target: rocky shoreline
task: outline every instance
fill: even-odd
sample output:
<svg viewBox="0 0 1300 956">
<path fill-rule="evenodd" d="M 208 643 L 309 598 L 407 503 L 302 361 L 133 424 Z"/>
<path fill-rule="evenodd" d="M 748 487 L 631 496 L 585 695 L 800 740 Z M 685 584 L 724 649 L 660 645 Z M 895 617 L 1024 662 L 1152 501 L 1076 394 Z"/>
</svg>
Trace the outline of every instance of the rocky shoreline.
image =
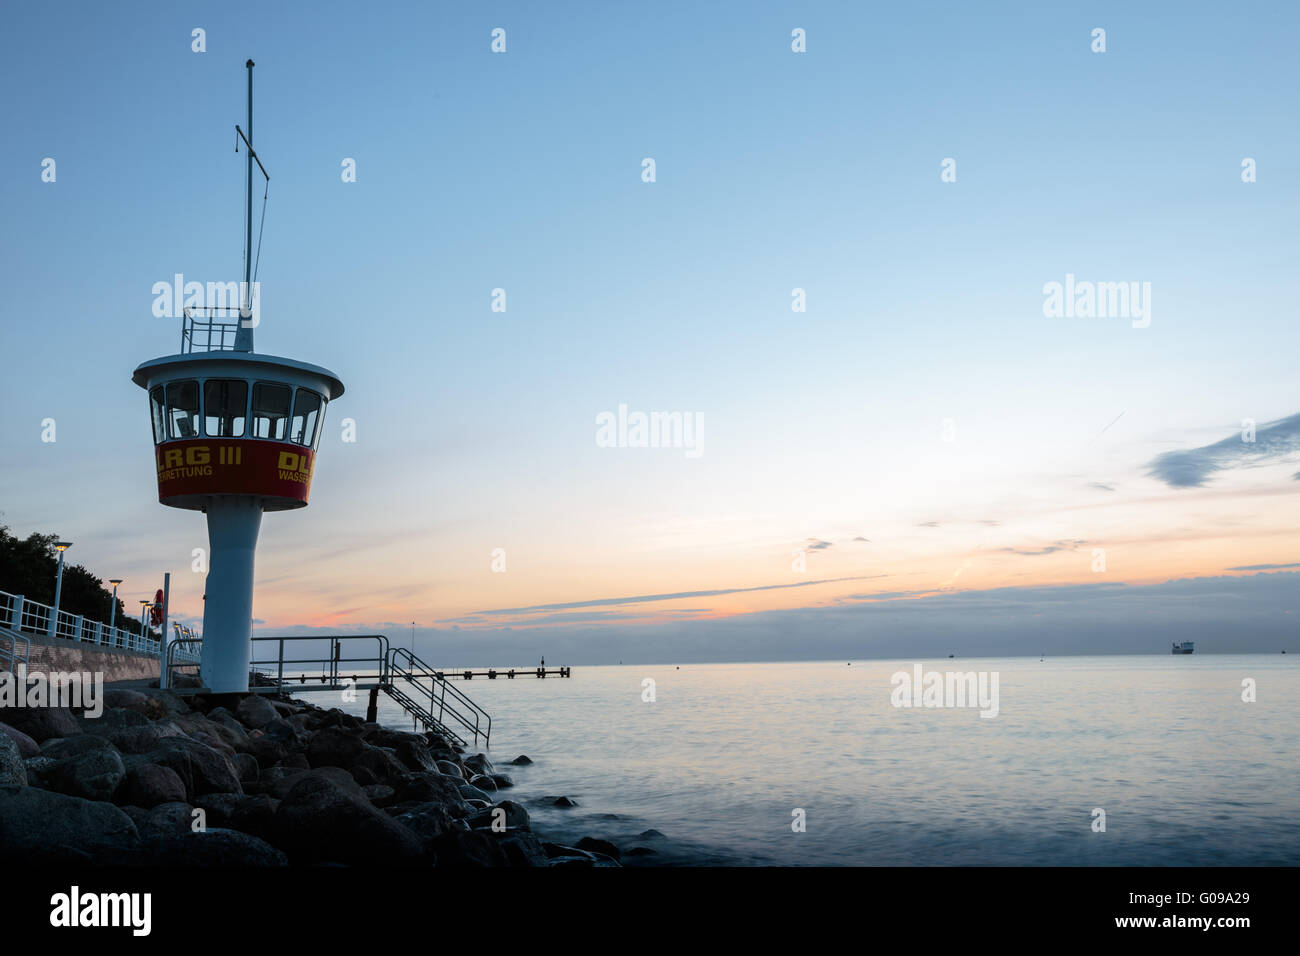
<svg viewBox="0 0 1300 956">
<path fill-rule="evenodd" d="M 0 710 L 0 858 L 35 865 L 82 864 L 112 866 L 355 866 L 416 867 L 619 866 L 620 850 L 610 842 L 586 837 L 573 847 L 546 842 L 533 833 L 526 808 L 499 795 L 514 783 L 481 753 L 469 755 L 436 733 L 395 732 L 337 709 L 325 709 L 287 696 L 241 695 L 182 696 L 156 687 L 106 690 L 102 715 L 95 718 L 60 708 L 7 708 Z M 532 763 L 522 755 L 513 764 Z"/>
</svg>

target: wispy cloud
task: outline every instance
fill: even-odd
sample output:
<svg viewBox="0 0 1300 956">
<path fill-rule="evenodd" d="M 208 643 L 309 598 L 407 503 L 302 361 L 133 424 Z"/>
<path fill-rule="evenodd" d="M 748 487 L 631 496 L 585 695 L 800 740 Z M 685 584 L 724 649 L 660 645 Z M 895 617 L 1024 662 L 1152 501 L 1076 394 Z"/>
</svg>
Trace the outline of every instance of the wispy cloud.
<svg viewBox="0 0 1300 956">
<path fill-rule="evenodd" d="M 544 604 L 510 608 L 501 608 L 479 611 L 465 617 L 456 619 L 457 622 L 481 623 L 494 616 L 519 616 L 587 608 L 627 606 L 648 603 L 766 591 L 801 588 L 843 582 L 875 579 L 888 576 L 884 574 L 875 574 L 745 587 L 616 597 L 572 602 Z"/>
<path fill-rule="evenodd" d="M 1287 418 L 1268 423 L 1256 430 L 1254 441 L 1246 441 L 1238 434 L 1206 446 L 1162 453 L 1151 462 L 1149 473 L 1171 487 L 1202 487 L 1216 472 L 1283 460 L 1300 452 L 1300 412 Z M 1300 480 L 1300 472 L 1295 477 Z"/>
<path fill-rule="evenodd" d="M 1004 547 L 996 550 L 1003 552 L 1027 556 L 1037 556 L 1046 555 L 1062 551 L 1073 551 L 1087 542 L 1081 540 L 1060 540 L 1051 545 L 1038 549 L 1032 549 L 1009 547 Z"/>
<path fill-rule="evenodd" d="M 1300 562 L 1295 563 L 1273 564 L 1263 564 L 1243 566 L 1239 566 L 1228 568 L 1229 571 L 1259 571 L 1278 570 L 1300 568 Z"/>
<path fill-rule="evenodd" d="M 808 538 L 805 546 L 806 550 L 824 550 L 833 547 L 832 543 L 827 541 L 815 538 Z"/>
</svg>

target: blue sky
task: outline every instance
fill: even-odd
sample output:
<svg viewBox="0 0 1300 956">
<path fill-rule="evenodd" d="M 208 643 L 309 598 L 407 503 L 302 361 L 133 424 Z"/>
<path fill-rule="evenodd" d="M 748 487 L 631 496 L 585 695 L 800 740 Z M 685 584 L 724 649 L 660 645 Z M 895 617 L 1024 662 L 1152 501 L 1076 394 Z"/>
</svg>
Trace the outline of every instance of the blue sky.
<svg viewBox="0 0 1300 956">
<path fill-rule="evenodd" d="M 695 616 L 722 617 L 834 607 L 856 586 L 753 589 L 791 583 L 791 553 L 809 539 L 830 541 L 806 572 L 815 580 L 878 575 L 881 592 L 1095 584 L 1090 553 L 1106 547 L 1114 578 L 1139 586 L 1294 558 L 1294 424 L 1266 457 L 1217 473 L 1205 488 L 1174 488 L 1150 471 L 1157 455 L 1230 441 L 1243 421 L 1286 422 L 1296 412 L 1299 7 L 1292 4 L 577 4 L 136 4 L 122 10 L 80 3 L 13 9 L 0 42 L 9 148 L 0 155 L 0 239 L 7 264 L 0 387 L 0 512 L 14 531 L 56 530 L 78 542 L 76 558 L 149 594 L 162 569 L 176 574 L 177 604 L 197 614 L 202 582 L 187 567 L 206 537 L 201 518 L 155 503 L 144 396 L 128 379 L 138 362 L 176 350 L 176 322 L 151 316 L 151 285 L 178 272 L 203 282 L 241 277 L 243 165 L 231 127 L 244 121 L 245 58 L 257 60 L 254 139 L 272 177 L 260 269 L 264 307 L 257 349 L 333 368 L 349 390 L 329 412 L 310 509 L 263 522 L 257 609 L 269 626 L 369 627 L 415 618 L 432 642 L 454 621 L 502 608 L 736 589 L 751 597 L 650 609 L 564 633 L 596 655 L 617 627 L 690 627 Z M 600 449 L 592 439 L 596 414 L 619 405 L 702 415 L 707 449 L 697 461 L 665 449 Z M 1151 282 L 1152 321 L 1044 318 L 1042 285 L 1070 274 L 1086 280 Z M 341 418 L 357 420 L 358 442 L 337 441 Z M 510 555 L 505 575 L 488 570 L 495 547 Z M 1257 160 L 1258 182 L 1241 183 L 1242 158 Z M 807 54 L 790 52 L 793 28 L 807 30 Z M 494 27 L 507 30 L 507 53 L 489 51 Z M 39 441 L 44 418 L 57 420 L 58 442 Z M 1107 52 L 1090 51 L 1092 28 L 1107 30 Z M 357 183 L 340 181 L 343 158 L 357 160 Z M 57 160 L 57 182 L 41 182 L 42 158 Z M 790 311 L 794 287 L 806 289 L 808 312 Z M 944 158 L 957 160 L 957 182 L 939 181 Z M 642 158 L 655 158 L 657 182 L 641 182 Z M 207 53 L 191 52 L 193 28 L 206 30 Z M 496 287 L 507 290 L 507 312 L 489 310 Z"/>
</svg>

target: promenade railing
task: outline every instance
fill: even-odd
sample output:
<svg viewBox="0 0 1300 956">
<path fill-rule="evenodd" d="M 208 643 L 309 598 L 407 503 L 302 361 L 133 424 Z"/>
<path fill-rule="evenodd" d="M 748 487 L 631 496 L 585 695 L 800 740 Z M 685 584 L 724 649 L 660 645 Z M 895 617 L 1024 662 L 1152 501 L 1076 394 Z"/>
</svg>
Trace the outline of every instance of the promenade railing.
<svg viewBox="0 0 1300 956">
<path fill-rule="evenodd" d="M 47 635 L 71 641 L 153 655 L 159 655 L 160 641 L 144 634 L 138 634 L 59 609 L 52 635 L 49 623 L 55 609 L 22 596 L 0 590 L 0 625 L 16 632 L 26 632 Z"/>
</svg>

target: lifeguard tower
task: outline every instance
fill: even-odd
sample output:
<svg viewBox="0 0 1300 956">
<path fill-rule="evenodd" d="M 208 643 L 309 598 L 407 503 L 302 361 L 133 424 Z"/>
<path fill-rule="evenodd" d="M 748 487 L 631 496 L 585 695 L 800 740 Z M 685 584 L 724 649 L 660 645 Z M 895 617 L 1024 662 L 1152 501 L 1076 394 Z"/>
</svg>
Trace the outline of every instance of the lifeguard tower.
<svg viewBox="0 0 1300 956">
<path fill-rule="evenodd" d="M 263 512 L 293 510 L 307 506 L 326 406 L 344 393 L 340 379 L 328 369 L 297 360 L 253 352 L 255 285 L 250 276 L 252 260 L 252 181 L 254 160 L 267 176 L 252 146 L 252 60 L 248 60 L 248 132 L 235 128 L 247 149 L 248 176 L 244 282 L 237 307 L 209 305 L 184 309 L 179 353 L 148 360 L 135 369 L 132 380 L 147 391 L 155 450 L 159 501 L 166 506 L 205 512 L 210 542 L 204 611 L 200 676 L 204 688 L 211 693 L 247 692 L 249 679 L 255 553 Z"/>
</svg>

